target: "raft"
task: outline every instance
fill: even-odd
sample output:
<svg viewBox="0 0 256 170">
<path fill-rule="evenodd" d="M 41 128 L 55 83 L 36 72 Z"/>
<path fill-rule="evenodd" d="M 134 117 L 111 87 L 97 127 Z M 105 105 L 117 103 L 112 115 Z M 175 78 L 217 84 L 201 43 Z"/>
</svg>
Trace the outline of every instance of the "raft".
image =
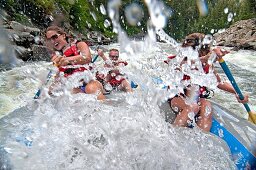
<svg viewBox="0 0 256 170">
<path fill-rule="evenodd" d="M 225 141 L 229 148 L 232 158 L 236 165 L 238 169 L 256 169 L 256 130 L 256 126 L 244 119 L 237 116 L 223 107 L 216 103 L 211 102 L 213 107 L 213 115 L 212 126 L 210 132 L 211 133 L 219 137 Z M 176 116 L 174 112 L 171 109 L 167 101 L 160 106 L 165 115 L 166 121 L 172 123 Z"/>
</svg>

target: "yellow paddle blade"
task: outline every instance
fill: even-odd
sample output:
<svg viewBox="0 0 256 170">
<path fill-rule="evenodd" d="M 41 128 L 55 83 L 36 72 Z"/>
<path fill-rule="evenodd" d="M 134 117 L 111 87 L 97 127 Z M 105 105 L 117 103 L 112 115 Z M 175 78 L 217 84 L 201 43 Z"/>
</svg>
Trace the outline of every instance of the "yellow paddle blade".
<svg viewBox="0 0 256 170">
<path fill-rule="evenodd" d="M 248 120 L 253 123 L 256 124 L 256 113 L 252 111 L 251 111 L 247 113 L 250 115 L 249 116 Z"/>
</svg>

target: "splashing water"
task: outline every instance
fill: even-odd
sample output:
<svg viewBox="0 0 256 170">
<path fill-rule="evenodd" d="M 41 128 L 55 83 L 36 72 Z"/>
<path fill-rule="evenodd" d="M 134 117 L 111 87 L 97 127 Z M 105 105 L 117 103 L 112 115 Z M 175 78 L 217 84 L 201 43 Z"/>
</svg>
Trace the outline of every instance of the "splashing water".
<svg viewBox="0 0 256 170">
<path fill-rule="evenodd" d="M 208 10 L 207 3 L 205 0 L 198 0 L 196 1 L 197 5 L 197 6 L 199 10 L 199 12 L 201 16 L 206 16 L 208 14 Z"/>
<path fill-rule="evenodd" d="M 152 24 L 158 29 L 161 29 L 165 27 L 167 22 L 166 13 L 164 12 L 166 9 L 166 8 L 163 2 L 162 1 L 152 0 L 147 0 L 145 1 L 148 7 L 150 13 L 151 19 Z"/>
<path fill-rule="evenodd" d="M 110 21 L 106 19 L 105 21 L 104 19 L 104 24 L 105 28 L 107 28 L 111 25 Z"/>
<path fill-rule="evenodd" d="M 196 129 L 175 128 L 166 123 L 159 107 L 160 103 L 184 87 L 178 83 L 183 74 L 174 73 L 175 62 L 168 65 L 162 62 L 165 58 L 162 48 L 154 41 L 156 32 L 161 33 L 172 47 L 176 47 L 177 61 L 182 60 L 186 55 L 191 60 L 197 60 L 195 50 L 189 49 L 182 51 L 178 48 L 178 43 L 170 37 L 165 36 L 161 30 L 166 23 L 166 19 L 160 10 L 164 5 L 155 1 L 145 1 L 149 7 L 152 20 L 148 26 L 148 31 L 151 35 L 146 36 L 144 41 L 136 42 L 129 39 L 119 24 L 119 9 L 121 1 L 117 0 L 111 0 L 108 5 L 109 16 L 112 20 L 114 31 L 118 33 L 120 46 L 120 56 L 129 62 L 128 67 L 122 68 L 122 72 L 126 73 L 130 80 L 134 80 L 139 84 L 139 88 L 131 94 L 121 93 L 112 94 L 105 102 L 98 102 L 95 95 L 76 94 L 72 95 L 67 91 L 60 96 L 50 99 L 47 95 L 36 101 L 27 102 L 26 106 L 18 110 L 18 115 L 2 121 L 9 134 L 0 134 L 1 137 L 7 135 L 6 142 L 0 144 L 4 147 L 4 151 L 8 156 L 7 167 L 9 162 L 13 163 L 13 169 L 217 169 L 235 169 L 234 164 L 220 139 Z M 170 84 L 177 84 L 168 92 L 158 87 L 150 77 L 158 76 Z M 189 65 L 186 73 L 193 75 Z M 67 84 L 69 89 L 75 84 Z M 204 79 L 201 75 L 202 85 Z"/>
<path fill-rule="evenodd" d="M 227 7 L 224 9 L 224 13 L 227 14 L 229 10 Z"/>
<path fill-rule="evenodd" d="M 233 13 L 229 12 L 231 13 L 229 13 L 227 18 L 228 22 L 231 22 L 232 21 L 234 16 Z"/>
<path fill-rule="evenodd" d="M 142 20 L 144 13 L 143 15 L 143 11 L 142 9 L 138 4 L 134 3 L 132 3 L 132 4 L 126 7 L 125 10 L 125 15 L 128 22 L 130 24 L 134 26 L 136 26 L 139 21 L 141 21 L 141 18 Z"/>
<path fill-rule="evenodd" d="M 106 13 L 107 15 L 106 10 L 103 4 L 100 5 L 100 10 L 103 15 L 106 15 Z"/>
</svg>

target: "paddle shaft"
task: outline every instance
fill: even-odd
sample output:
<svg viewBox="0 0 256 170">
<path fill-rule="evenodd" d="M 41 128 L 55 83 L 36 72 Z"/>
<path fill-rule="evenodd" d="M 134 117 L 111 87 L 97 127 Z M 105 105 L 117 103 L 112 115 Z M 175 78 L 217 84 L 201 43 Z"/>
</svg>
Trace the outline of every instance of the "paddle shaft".
<svg viewBox="0 0 256 170">
<path fill-rule="evenodd" d="M 244 99 L 244 97 L 234 78 L 224 59 L 222 57 L 219 61 L 220 64 L 223 70 L 231 83 L 234 89 L 238 95 L 241 101 L 242 100 Z M 249 114 L 250 120 L 251 118 L 254 123 L 255 123 L 252 117 L 254 117 L 250 114 L 252 114 L 251 111 L 250 107 L 249 107 L 248 103 L 244 103 L 246 104 L 243 104 L 246 110 Z"/>
<path fill-rule="evenodd" d="M 220 59 L 222 60 L 219 60 L 219 62 L 223 70 L 231 83 L 236 92 L 241 100 L 245 99 L 244 98 L 244 97 L 234 78 L 224 59 Z M 251 111 L 247 103 L 243 105 L 245 106 L 246 109 L 248 113 L 249 112 Z"/>
<path fill-rule="evenodd" d="M 42 86 L 41 86 L 36 93 L 34 97 L 34 99 L 38 99 L 40 97 L 42 89 Z M 46 81 L 44 85 L 47 85 L 52 76 L 52 70 L 50 70 L 47 76 L 47 77 Z"/>
<path fill-rule="evenodd" d="M 96 55 L 92 61 L 93 64 L 97 59 L 99 55 Z"/>
</svg>

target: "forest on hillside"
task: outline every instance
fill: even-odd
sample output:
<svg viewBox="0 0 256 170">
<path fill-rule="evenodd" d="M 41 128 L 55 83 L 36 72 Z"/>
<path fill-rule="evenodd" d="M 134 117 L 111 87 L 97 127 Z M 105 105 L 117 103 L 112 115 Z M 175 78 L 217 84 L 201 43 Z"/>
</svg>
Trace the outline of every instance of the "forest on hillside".
<svg viewBox="0 0 256 170">
<path fill-rule="evenodd" d="M 0 0 L 0 7 L 9 13 L 13 19 L 27 25 L 34 24 L 42 28 L 47 26 L 47 23 L 44 18 L 49 15 L 55 18 L 61 18 L 61 24 L 68 23 L 73 27 L 73 29 L 84 34 L 90 31 L 98 31 L 109 37 L 116 36 L 113 32 L 107 10 L 108 0 Z M 174 0 L 165 0 L 167 1 L 162 1 L 164 5 L 163 10 L 167 18 L 167 22 L 165 28 L 164 28 L 167 33 L 176 39 L 180 39 L 189 33 L 193 32 L 216 33 L 221 29 L 228 28 L 233 23 L 237 21 L 256 17 L 256 0 Z M 122 0 L 120 8 L 120 22 L 123 28 L 129 35 L 134 36 L 145 33 L 147 29 L 147 23 L 149 16 L 148 9 L 144 1 L 140 0 Z M 136 4 L 137 9 L 141 10 L 137 23 L 133 24 L 127 21 L 125 11 L 135 4 Z"/>
</svg>

